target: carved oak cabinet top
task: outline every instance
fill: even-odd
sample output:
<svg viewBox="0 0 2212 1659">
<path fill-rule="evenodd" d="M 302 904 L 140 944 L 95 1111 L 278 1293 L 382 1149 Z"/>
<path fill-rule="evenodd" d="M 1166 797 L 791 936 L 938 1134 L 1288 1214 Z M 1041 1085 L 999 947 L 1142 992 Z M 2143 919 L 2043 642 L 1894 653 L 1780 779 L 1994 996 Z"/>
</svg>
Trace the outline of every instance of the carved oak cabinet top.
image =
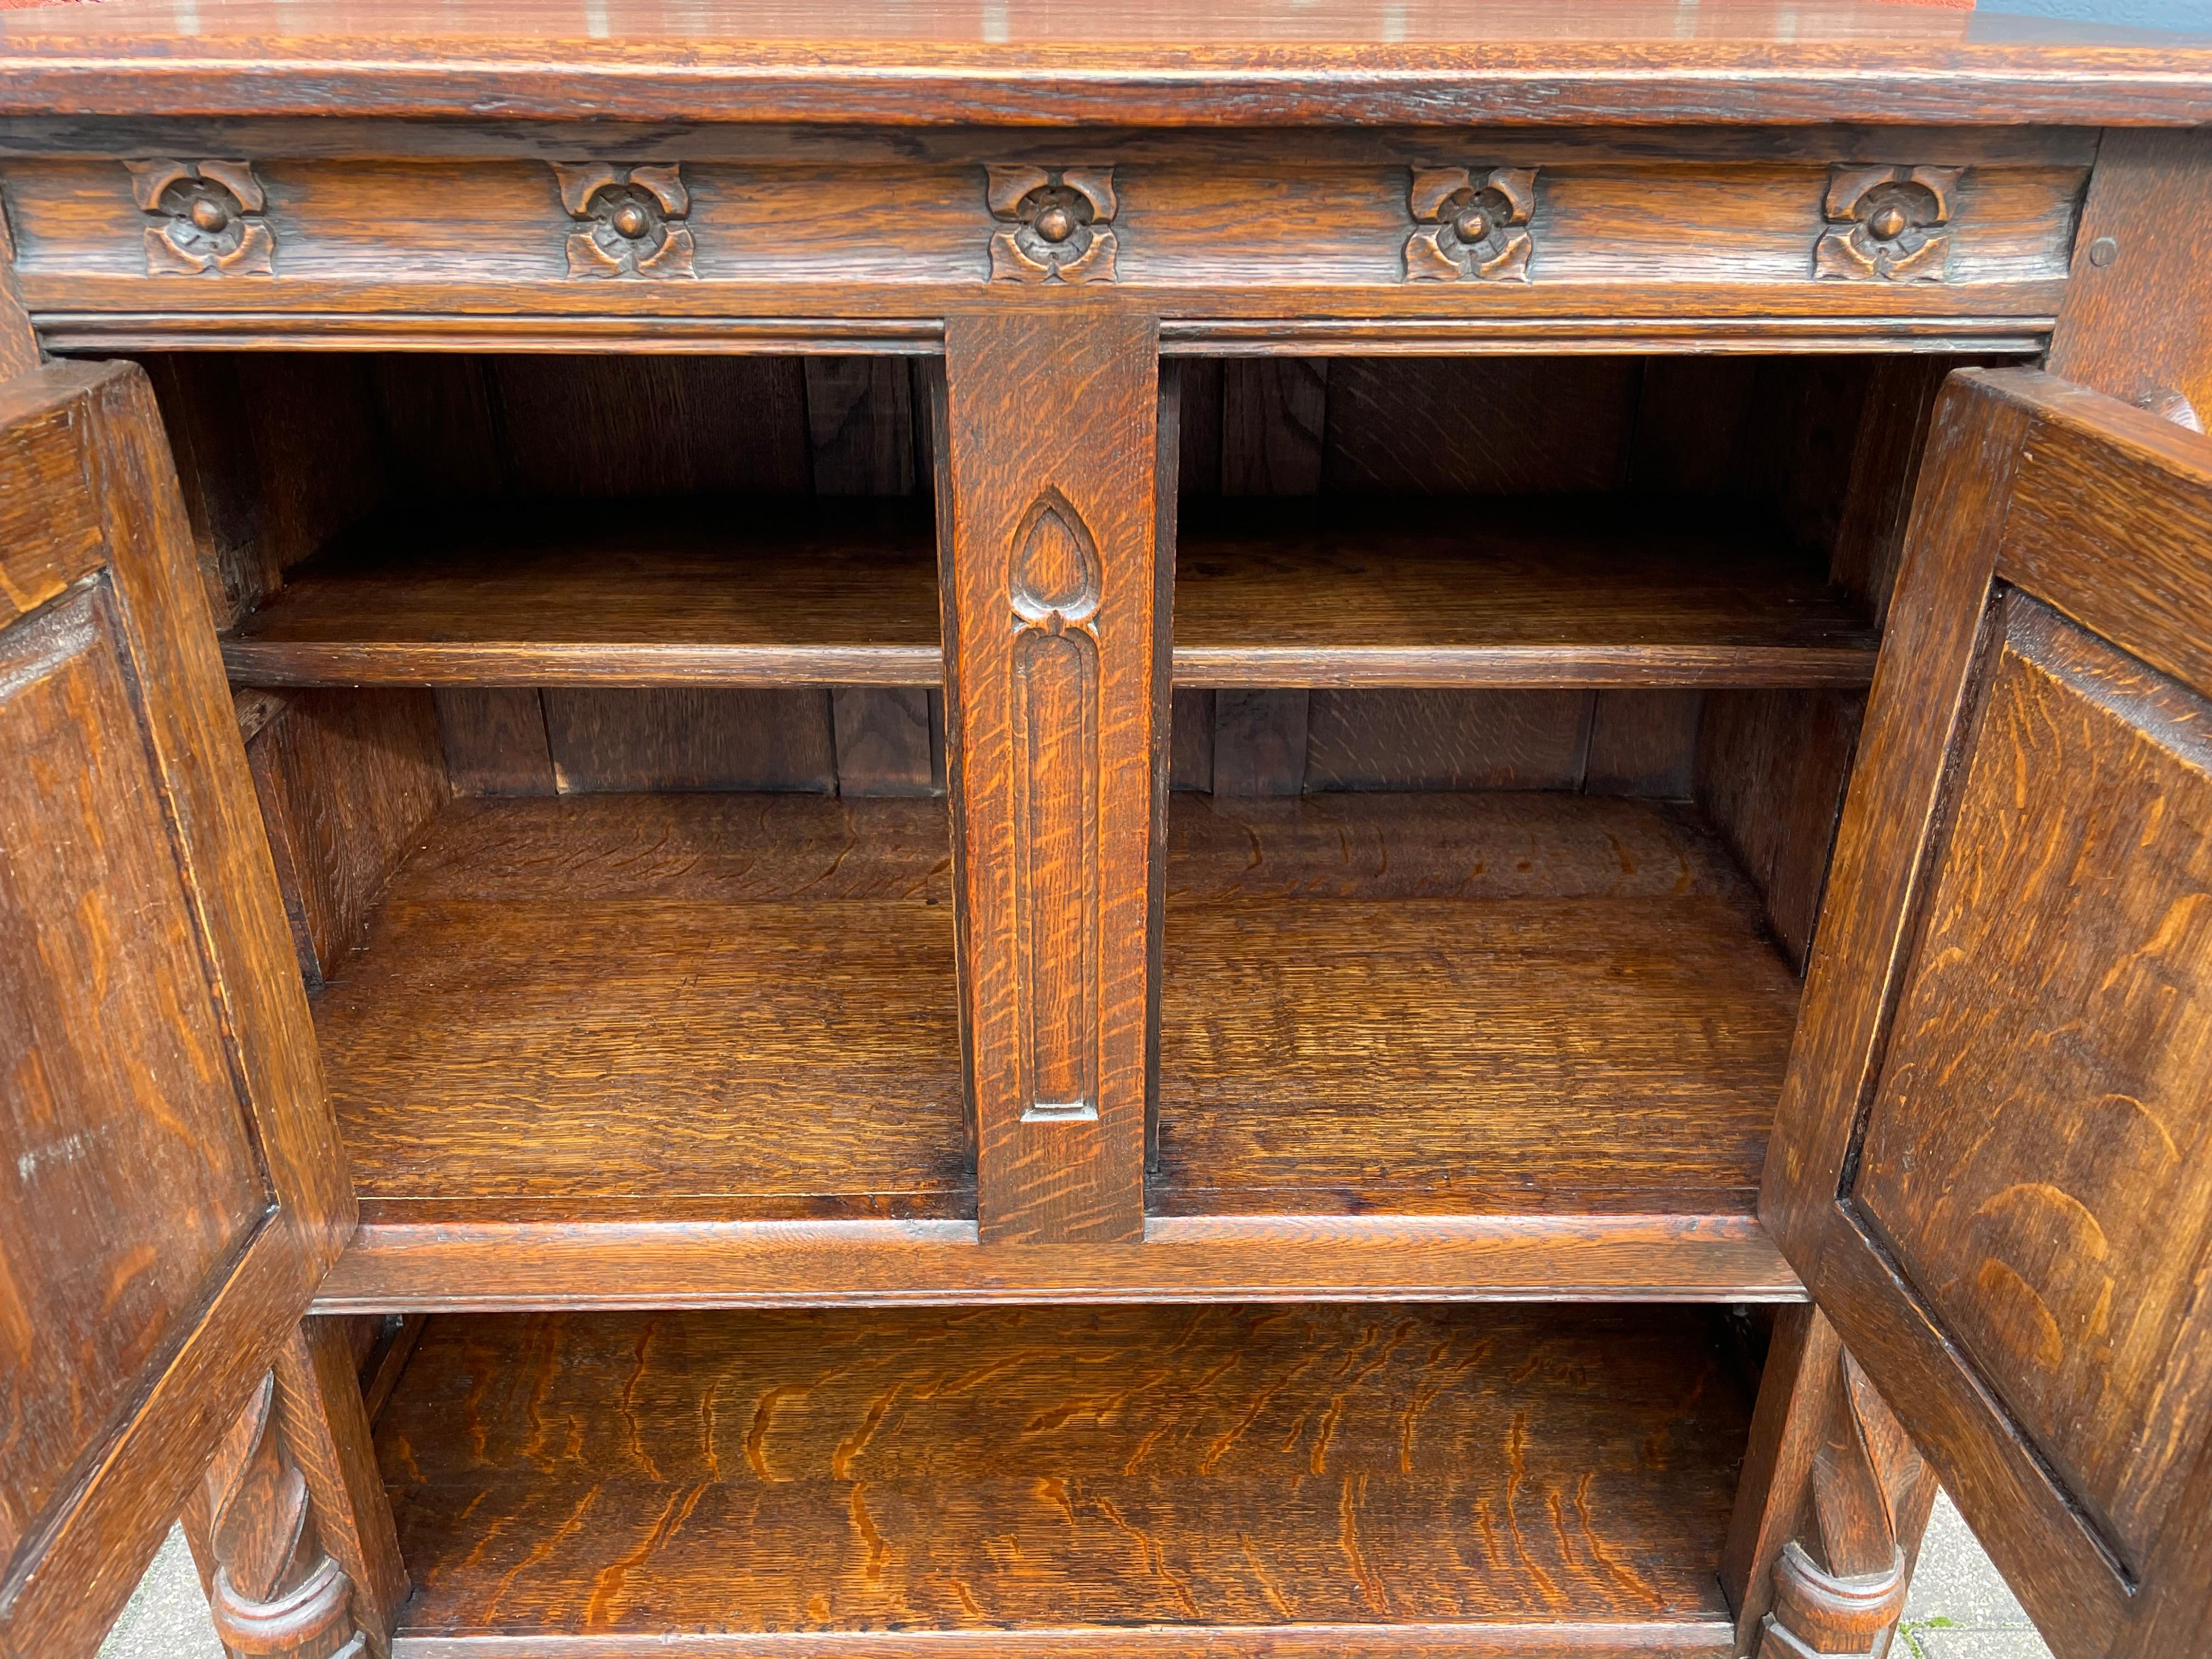
<svg viewBox="0 0 2212 1659">
<path fill-rule="evenodd" d="M 1288 8 L 1263 0 L 1006 0 L 996 4 L 793 0 L 674 7 L 651 0 L 112 0 L 0 12 L 0 114 L 228 116 L 328 113 L 424 117 L 1243 125 L 1279 123 L 1996 121 L 2194 125 L 2212 119 L 2212 29 L 2197 37 L 1994 15 L 1901 0 L 1333 0 Z"/>
</svg>

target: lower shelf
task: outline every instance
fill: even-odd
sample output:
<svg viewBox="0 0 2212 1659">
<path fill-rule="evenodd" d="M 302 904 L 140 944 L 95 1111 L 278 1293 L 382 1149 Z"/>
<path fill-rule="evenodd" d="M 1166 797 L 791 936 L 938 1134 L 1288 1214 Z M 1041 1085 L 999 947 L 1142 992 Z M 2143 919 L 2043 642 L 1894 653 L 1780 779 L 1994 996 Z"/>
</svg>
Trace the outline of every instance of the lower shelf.
<svg viewBox="0 0 2212 1659">
<path fill-rule="evenodd" d="M 408 1652 L 465 1651 L 495 1633 L 623 1652 L 622 1638 L 693 1638 L 656 1652 L 897 1655 L 1048 1653 L 1175 1655 L 1728 1651 L 1730 1628 L 1715 1577 L 1752 1403 L 1711 1313 L 1694 1309 L 1375 1305 L 443 1316 L 432 1321 L 377 1426 L 377 1448 L 416 1590 L 401 1621 Z"/>
</svg>

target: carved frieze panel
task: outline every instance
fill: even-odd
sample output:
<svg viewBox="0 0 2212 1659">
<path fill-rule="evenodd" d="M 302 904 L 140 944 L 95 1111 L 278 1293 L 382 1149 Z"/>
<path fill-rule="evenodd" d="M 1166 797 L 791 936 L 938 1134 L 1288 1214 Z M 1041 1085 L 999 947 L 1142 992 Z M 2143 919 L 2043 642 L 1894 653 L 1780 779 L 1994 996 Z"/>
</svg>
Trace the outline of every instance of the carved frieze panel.
<svg viewBox="0 0 2212 1659">
<path fill-rule="evenodd" d="M 1498 280 L 1527 282 L 1534 240 L 1528 228 L 1534 204 L 1535 168 L 1498 168 L 1477 173 L 1466 167 L 1414 167 L 1407 204 L 1415 225 L 1404 249 L 1405 280 Z"/>
<path fill-rule="evenodd" d="M 266 197 L 248 161 L 214 160 L 185 161 L 166 159 L 126 161 L 137 204 L 152 220 L 143 231 L 148 274 L 273 274 L 275 237 L 264 217 Z"/>
<path fill-rule="evenodd" d="M 1111 167 L 1049 169 L 1029 165 L 994 165 L 988 167 L 987 203 L 996 225 L 988 244 L 991 280 L 1040 283 L 1055 281 L 1072 283 L 1115 282 L 1117 240 L 1113 223 L 1118 207 Z"/>
<path fill-rule="evenodd" d="M 1839 166 L 1832 169 L 1824 207 L 1827 224 L 1814 252 L 1813 275 L 1820 280 L 1945 280 L 1951 245 L 1950 224 L 1955 187 L 1964 168 Z"/>
<path fill-rule="evenodd" d="M 551 163 L 559 183 L 562 203 L 573 222 L 565 243 L 570 278 L 657 279 L 695 277 L 695 240 L 690 224 L 690 196 L 681 178 L 681 165 L 618 167 L 603 163 Z"/>
</svg>

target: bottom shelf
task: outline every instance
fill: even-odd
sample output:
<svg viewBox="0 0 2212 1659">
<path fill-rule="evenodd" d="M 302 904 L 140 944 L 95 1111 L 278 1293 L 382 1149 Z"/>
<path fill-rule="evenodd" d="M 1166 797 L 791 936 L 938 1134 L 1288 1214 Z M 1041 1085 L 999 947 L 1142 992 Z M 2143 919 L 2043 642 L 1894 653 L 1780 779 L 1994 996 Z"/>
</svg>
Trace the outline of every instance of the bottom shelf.
<svg viewBox="0 0 2212 1659">
<path fill-rule="evenodd" d="M 494 1632 L 544 1652 L 577 1640 L 595 1653 L 1297 1654 L 1727 1651 L 1731 1627 L 1715 1577 L 1752 1403 L 1711 1311 L 1689 1308 L 1365 1304 L 447 1316 L 433 1319 L 377 1425 L 377 1448 L 416 1592 L 402 1619 L 403 1653 L 468 1652 Z"/>
</svg>

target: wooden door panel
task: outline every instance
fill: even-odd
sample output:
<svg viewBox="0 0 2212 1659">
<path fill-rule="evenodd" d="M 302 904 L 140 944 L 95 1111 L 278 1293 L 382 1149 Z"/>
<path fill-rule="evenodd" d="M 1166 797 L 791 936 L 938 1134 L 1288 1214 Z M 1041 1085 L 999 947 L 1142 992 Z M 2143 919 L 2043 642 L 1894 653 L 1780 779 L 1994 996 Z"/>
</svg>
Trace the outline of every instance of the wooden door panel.
<svg viewBox="0 0 2212 1659">
<path fill-rule="evenodd" d="M 2212 441 L 2046 375 L 2010 370 L 1957 375 L 1944 393 L 1844 824 L 1768 1170 L 1763 1210 L 1808 1285 L 1942 1473 L 2061 1656 L 2183 1653 L 2167 1621 L 2204 1606 L 2212 1554 L 2212 658 L 2197 641 L 2212 614 Z"/>
<path fill-rule="evenodd" d="M 0 386 L 0 1650 L 62 1656 L 95 1646 L 222 1431 L 229 1424 L 350 1228 L 350 1201 L 320 1085 L 305 1006 L 166 449 L 143 373 L 125 366 L 52 367 Z"/>
</svg>

